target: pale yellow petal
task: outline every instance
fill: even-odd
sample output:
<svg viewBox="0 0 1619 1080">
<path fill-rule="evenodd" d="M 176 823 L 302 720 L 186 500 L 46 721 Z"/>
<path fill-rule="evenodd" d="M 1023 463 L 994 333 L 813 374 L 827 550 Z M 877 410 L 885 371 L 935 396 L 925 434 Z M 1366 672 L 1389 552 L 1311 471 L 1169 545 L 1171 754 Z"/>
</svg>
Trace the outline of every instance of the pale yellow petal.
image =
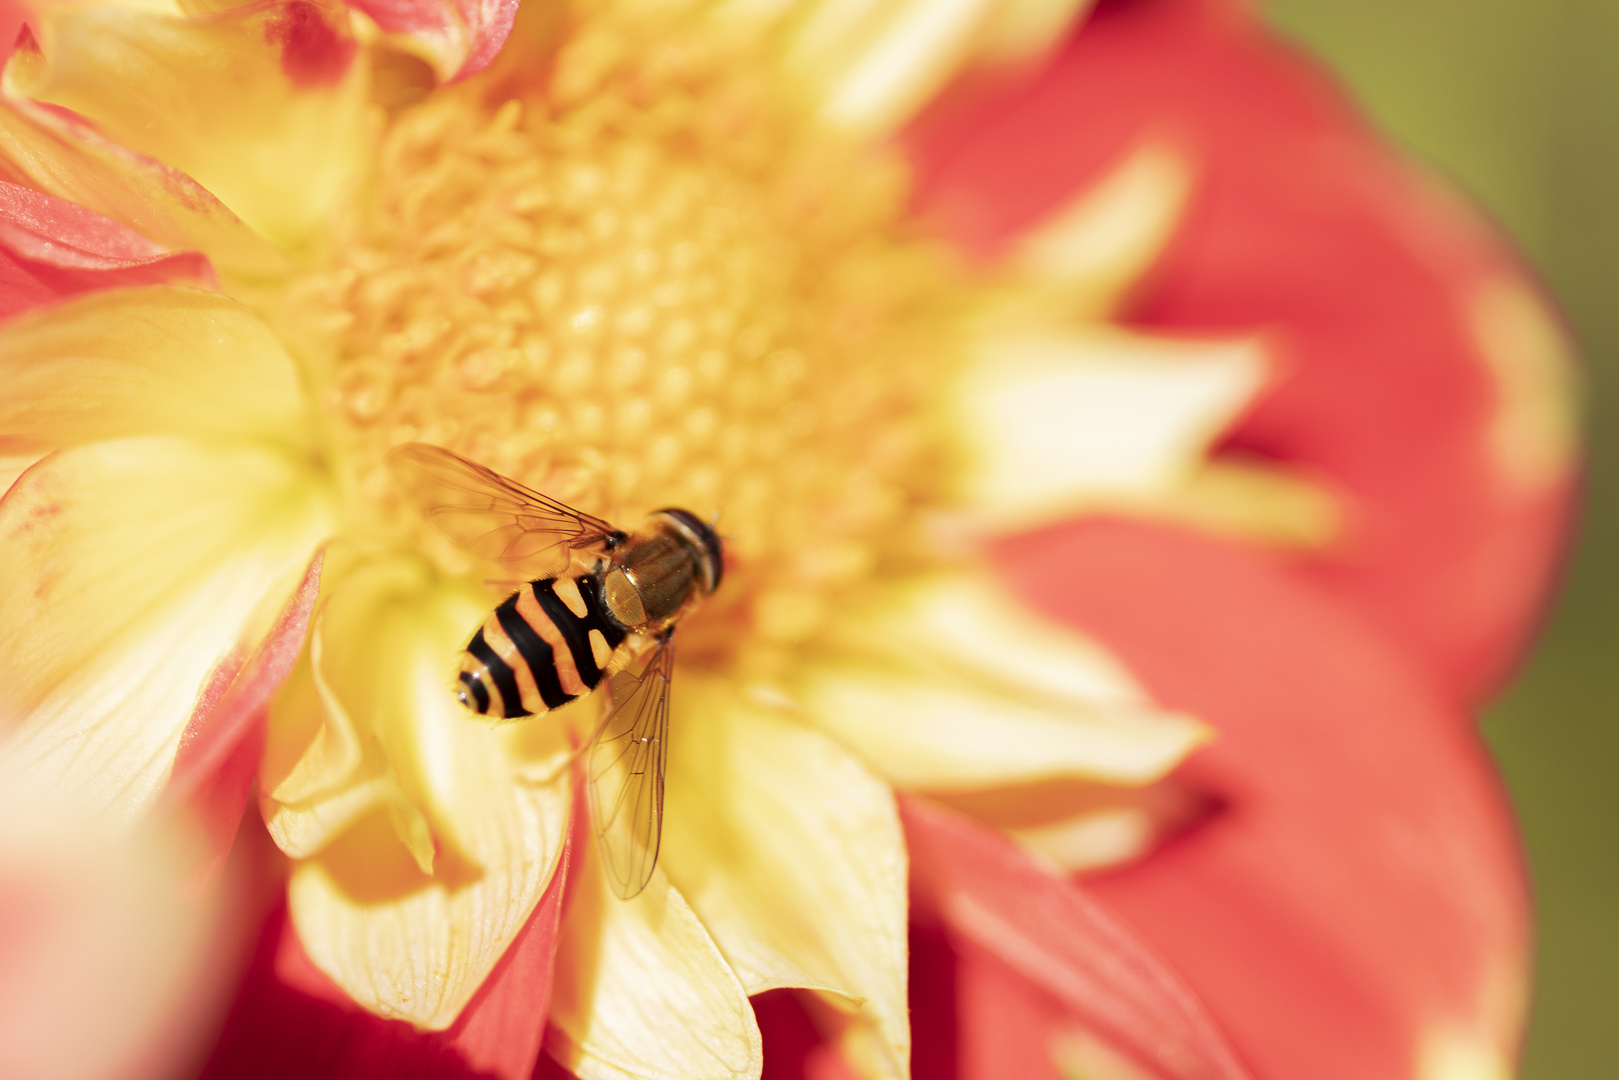
<svg viewBox="0 0 1619 1080">
<path fill-rule="evenodd" d="M 1059 822 L 1014 830 L 1010 833 L 1018 842 L 1042 855 L 1058 868 L 1069 873 L 1091 871 L 1133 860 L 1149 850 L 1157 835 L 1152 819 L 1146 811 L 1132 806 L 1100 810 Z"/>
<path fill-rule="evenodd" d="M 988 583 L 964 577 L 921 578 L 873 592 L 866 602 L 842 612 L 822 649 L 807 663 L 791 690 L 822 728 L 858 753 L 899 786 L 934 791 L 968 790 L 1063 777 L 1077 777 L 1137 785 L 1159 779 L 1207 737 L 1207 728 L 1188 718 L 1153 707 L 1135 695 L 1126 677 L 1090 642 L 1017 606 Z"/>
<path fill-rule="evenodd" d="M 1097 183 L 1075 194 L 1071 201 L 1022 236 L 1007 261 L 1022 281 L 1011 301 L 1025 308 L 1035 303 L 1059 318 L 1098 317 L 1110 313 L 1132 285 L 1148 270 L 1175 229 L 1192 186 L 1192 167 L 1183 154 L 1163 142 L 1148 142 L 1133 149 Z"/>
<path fill-rule="evenodd" d="M 0 326 L 0 382 L 7 390 L 0 402 L 0 452 L 40 451 L 90 440 L 145 434 L 254 438 L 308 446 L 310 432 L 303 392 L 291 358 L 259 316 L 233 300 L 201 290 L 165 286 L 96 292 L 22 316 Z"/>
<path fill-rule="evenodd" d="M 483 590 L 444 582 L 415 559 L 396 558 L 363 563 L 333 587 L 318 625 L 321 677 L 328 691 L 300 698 L 323 709 L 340 708 L 356 733 L 366 762 L 335 790 L 304 782 L 317 793 L 308 806 L 287 805 L 288 813 L 330 814 L 347 799 L 366 804 L 340 831 L 325 829 L 318 852 L 295 865 L 289 885 L 289 905 L 301 941 L 313 962 L 367 1010 L 438 1030 L 452 1023 L 524 924 L 555 871 L 566 833 L 570 795 L 566 783 L 543 786 L 521 782 L 505 735 L 472 715 L 456 701 L 451 684 L 459 649 L 487 610 Z M 298 827 L 318 834 L 328 822 L 304 820 L 277 834 L 299 839 Z M 344 773 L 346 753 L 330 756 Z"/>
<path fill-rule="evenodd" d="M 1511 1080 L 1514 1074 L 1510 1053 L 1493 1039 L 1478 1034 L 1440 1029 L 1426 1033 L 1420 1043 L 1417 1054 L 1416 1073 L 1417 1080 Z"/>
<path fill-rule="evenodd" d="M 1085 1080 L 1156 1080 L 1139 1066 L 1088 1031 L 1075 1027 L 1054 1033 L 1050 1043 L 1051 1059 L 1061 1077 Z"/>
<path fill-rule="evenodd" d="M 1224 456 L 1205 464 L 1172 492 L 1120 497 L 1112 504 L 1097 504 L 1136 515 L 1172 521 L 1236 539 L 1281 547 L 1322 548 L 1341 535 L 1350 517 L 1349 505 L 1333 486 L 1267 460 L 1249 460 Z"/>
<path fill-rule="evenodd" d="M 999 0 L 974 42 L 975 59 L 984 64 L 1001 64 L 1025 62 L 1051 48 L 1093 6 L 1094 0 Z"/>
<path fill-rule="evenodd" d="M 306 461 L 263 445 L 204 443 L 170 438 L 138 438 L 97 443 L 60 452 L 29 470 L 0 504 L 0 715 L 9 719 L 4 737 L 16 758 L 117 817 L 132 815 L 152 799 L 169 773 L 177 743 L 209 672 L 245 639 L 264 631 L 332 526 L 332 511 L 321 478 Z"/>
<path fill-rule="evenodd" d="M 749 995 L 780 987 L 806 987 L 833 992 L 859 1008 L 859 1019 L 875 1029 L 865 1076 L 908 1076 L 909 1036 L 906 996 L 906 862 L 903 836 L 890 789 L 836 743 L 774 707 L 747 699 L 719 681 L 683 678 L 676 690 L 662 864 L 712 936 Z"/>
<path fill-rule="evenodd" d="M 1210 809 L 1207 797 L 1172 778 L 1142 787 L 1110 785 L 1080 780 L 1059 780 L 1004 788 L 933 795 L 934 799 L 1006 833 L 1062 872 L 1091 871 L 1131 861 L 1153 849 L 1166 837 L 1194 823 Z"/>
<path fill-rule="evenodd" d="M 713 13 L 722 20 L 775 31 L 768 35 L 790 80 L 811 97 L 811 105 L 827 123 L 866 139 L 896 131 L 967 65 L 1024 61 L 1052 44 L 1088 6 L 1085 0 L 832 0 L 804 0 L 799 4 L 776 0 L 726 0 Z"/>
<path fill-rule="evenodd" d="M 176 18 L 123 9 L 58 6 L 47 9 L 40 21 L 43 61 L 9 65 L 5 82 L 12 92 L 70 108 L 92 120 L 112 138 L 188 173 L 261 234 L 284 247 L 302 243 L 363 162 L 367 117 L 365 60 L 349 37 L 344 9 L 312 3 L 249 5 L 210 17 Z"/>
<path fill-rule="evenodd" d="M 593 843 L 578 851 L 561 932 L 546 1051 L 583 1080 L 752 1080 L 762 1073 L 762 1044 L 752 1008 L 741 984 L 688 904 L 659 868 L 645 890 L 629 901 L 618 901 L 608 888 Z"/>
<path fill-rule="evenodd" d="M 720 6 L 719 14 L 734 21 L 749 19 L 765 24 L 784 19 L 787 28 L 781 33 L 783 66 L 796 85 L 809 91 L 819 115 L 832 125 L 862 137 L 881 137 L 901 126 L 965 67 L 978 63 L 1006 63 L 1027 59 L 1051 45 L 1088 5 L 1086 0 L 935 0 L 808 0 L 788 8 L 768 0 L 732 0 Z"/>
<path fill-rule="evenodd" d="M 404 797 L 375 744 L 367 749 L 347 712 L 317 685 L 310 651 L 318 652 L 321 619 L 318 614 L 311 625 L 310 641 L 272 703 L 260 775 L 262 791 L 261 811 L 273 840 L 291 858 L 307 858 L 318 853 L 369 812 L 389 809 Z"/>
<path fill-rule="evenodd" d="M 798 31 L 788 58 L 789 70 L 820 85 L 820 113 L 825 120 L 848 131 L 867 136 L 884 134 L 902 123 L 952 76 L 972 53 L 974 39 L 993 7 L 993 0 L 892 0 L 886 3 L 822 0 Z"/>
<path fill-rule="evenodd" d="M 957 494 L 980 527 L 1012 531 L 1067 517 L 1098 502 L 1163 493 L 1189 478 L 1201 464 L 1211 443 L 1227 429 L 1261 385 L 1268 371 L 1263 348 L 1257 341 L 1183 342 L 1103 330 L 991 335 L 950 397 L 951 424 L 967 457 Z"/>
<path fill-rule="evenodd" d="M 172 251 L 202 251 L 222 273 L 262 277 L 282 272 L 285 261 L 281 254 L 188 175 L 112 142 L 85 123 L 19 99 L 0 97 L 0 178 L 65 199 L 127 225 Z"/>
</svg>

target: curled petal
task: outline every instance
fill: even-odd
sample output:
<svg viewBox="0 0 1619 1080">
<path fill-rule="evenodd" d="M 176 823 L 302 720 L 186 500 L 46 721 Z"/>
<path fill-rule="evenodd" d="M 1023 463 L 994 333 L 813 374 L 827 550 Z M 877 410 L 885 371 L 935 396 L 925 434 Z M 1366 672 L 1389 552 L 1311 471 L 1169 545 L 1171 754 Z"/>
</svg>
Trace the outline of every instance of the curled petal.
<svg viewBox="0 0 1619 1080">
<path fill-rule="evenodd" d="M 306 463 L 262 445 L 207 443 L 171 438 L 131 438 L 60 451 L 31 468 L 0 501 L 0 711 L 14 758 L 117 817 L 129 817 L 150 801 L 169 773 L 181 734 L 212 673 L 240 642 L 262 638 L 332 524 L 321 480 Z"/>
<path fill-rule="evenodd" d="M 0 319 L 77 293 L 127 286 L 168 282 L 209 286 L 215 284 L 213 272 L 205 258 L 194 253 L 174 254 L 116 222 L 49 195 L 0 180 Z"/>
<path fill-rule="evenodd" d="M 310 639 L 324 693 L 298 697 L 277 708 L 266 772 L 293 755 L 275 749 L 278 741 L 309 734 L 306 754 L 319 754 L 320 719 L 297 715 L 300 708 L 343 711 L 366 763 L 357 775 L 337 775 L 326 787 L 303 785 L 307 805 L 279 801 L 291 797 L 275 775 L 266 775 L 268 817 L 316 814 L 369 779 L 382 777 L 391 796 L 330 825 L 321 848 L 295 864 L 289 886 L 290 911 L 301 942 L 316 966 L 367 1010 L 436 1030 L 451 1026 L 523 926 L 557 868 L 566 834 L 568 795 L 564 784 L 538 785 L 520 781 L 502 733 L 479 721 L 457 703 L 450 681 L 455 656 L 487 607 L 481 593 L 442 583 L 414 560 L 386 559 L 360 565 L 336 583 Z"/>
<path fill-rule="evenodd" d="M 628 901 L 618 901 L 609 891 L 593 845 L 580 845 L 583 853 L 564 916 L 562 945 L 557 956 L 555 993 L 545 1051 L 582 1080 L 683 1080 L 694 1075 L 724 1080 L 758 1080 L 762 1067 L 761 1041 L 754 1014 L 741 984 L 688 904 L 659 868 L 644 891 Z"/>
<path fill-rule="evenodd" d="M 171 251 L 200 251 L 220 270 L 252 276 L 272 275 L 283 268 L 283 257 L 195 181 L 179 171 L 111 141 L 81 119 L 19 99 L 0 96 L 0 179 L 62 199 L 121 223 Z"/>
<path fill-rule="evenodd" d="M 549 1002 L 567 864 L 566 853 L 561 866 L 519 935 L 453 1025 L 442 1031 L 423 1031 L 403 1021 L 384 1019 L 361 1009 L 311 963 L 281 907 L 271 914 L 245 980 L 202 1076 L 203 1080 L 281 1080 L 293 1076 L 315 1080 L 527 1080 L 534 1072 Z"/>
<path fill-rule="evenodd" d="M 297 246 L 330 206 L 341 185 L 355 173 L 363 147 L 366 76 L 343 11 L 309 0 L 287 0 L 281 3 L 257 4 L 202 18 L 175 18 L 136 10 L 53 6 L 41 15 L 43 54 L 16 54 L 6 71 L 6 86 L 13 92 L 75 110 L 118 141 L 188 173 L 264 236 L 283 246 Z"/>
<path fill-rule="evenodd" d="M 1192 719 L 1155 709 L 1135 691 L 1127 675 L 1088 641 L 1021 608 L 990 585 L 972 578 L 919 580 L 885 590 L 842 614 L 826 647 L 806 668 L 793 689 L 818 726 L 863 756 L 898 785 L 926 790 L 956 791 L 1063 777 L 1080 777 L 1133 785 L 1158 779 L 1206 737 L 1206 729 Z"/>
<path fill-rule="evenodd" d="M 468 77 L 484 69 L 494 60 L 511 31 L 519 6 L 517 0 L 353 0 L 352 6 L 366 13 L 386 32 L 403 35 L 424 55 L 441 81 Z"/>
<path fill-rule="evenodd" d="M 241 641 L 218 667 L 200 697 L 179 745 L 166 793 L 169 802 L 183 804 L 207 844 L 207 858 L 199 874 L 204 883 L 221 871 L 259 773 L 267 702 L 287 676 L 301 647 L 319 588 L 322 554 L 318 552 L 262 641 Z"/>
<path fill-rule="evenodd" d="M 292 359 L 261 318 L 237 302 L 212 293 L 166 286 L 95 293 L 0 325 L 0 376 L 8 390 L 0 405 L 0 452 L 37 452 L 90 440 L 152 434 L 265 439 L 302 444 L 308 435 L 304 396 Z"/>
<path fill-rule="evenodd" d="M 866 1076 L 907 1077 L 909 1053 L 905 976 L 906 884 L 904 842 L 890 789 L 855 759 L 823 735 L 768 706 L 747 701 L 719 684 L 684 678 L 677 692 L 662 865 L 712 937 L 750 995 L 781 987 L 809 987 L 837 994 L 843 1007 L 858 1003 L 857 1019 L 871 1037 L 846 1039 L 846 1054 L 863 1055 Z"/>
</svg>

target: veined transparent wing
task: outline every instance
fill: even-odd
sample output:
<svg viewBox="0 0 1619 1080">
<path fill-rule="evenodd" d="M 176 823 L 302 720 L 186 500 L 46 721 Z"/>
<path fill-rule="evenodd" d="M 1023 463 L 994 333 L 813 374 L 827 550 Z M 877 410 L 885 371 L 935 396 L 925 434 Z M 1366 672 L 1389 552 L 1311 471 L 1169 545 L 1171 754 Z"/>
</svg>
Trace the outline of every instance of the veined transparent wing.
<svg viewBox="0 0 1619 1080">
<path fill-rule="evenodd" d="M 506 563 L 521 563 L 532 574 L 560 573 L 566 566 L 571 552 L 613 547 L 624 534 L 603 520 L 581 512 L 443 448 L 421 443 L 407 443 L 389 450 L 386 459 L 397 483 L 428 521 L 466 551 L 481 558 Z"/>
<path fill-rule="evenodd" d="M 649 881 L 657 861 L 661 837 L 667 741 L 669 691 L 673 659 L 672 639 L 665 635 L 639 675 L 625 671 L 614 676 L 610 684 L 613 706 L 589 753 L 587 771 L 590 802 L 602 863 L 616 895 L 627 900 L 641 892 Z"/>
</svg>

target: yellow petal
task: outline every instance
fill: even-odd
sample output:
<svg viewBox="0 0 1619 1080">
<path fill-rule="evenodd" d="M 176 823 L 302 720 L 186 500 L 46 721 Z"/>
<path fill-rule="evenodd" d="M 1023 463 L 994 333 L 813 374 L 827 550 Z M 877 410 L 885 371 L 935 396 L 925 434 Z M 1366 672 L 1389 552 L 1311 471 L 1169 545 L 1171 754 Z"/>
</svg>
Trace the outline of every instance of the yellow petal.
<svg viewBox="0 0 1619 1080">
<path fill-rule="evenodd" d="M 903 124 L 964 67 L 973 63 L 1006 63 L 1027 59 L 1051 45 L 1088 5 L 1088 0 L 870 0 L 810 0 L 794 4 L 778 0 L 726 0 L 713 14 L 730 22 L 770 26 L 781 22 L 782 62 L 796 85 L 809 89 L 820 116 L 833 125 L 867 138 L 888 134 Z"/>
<path fill-rule="evenodd" d="M 247 6 L 209 17 L 176 18 L 123 9 L 54 5 L 41 15 L 42 61 L 10 64 L 5 81 L 12 92 L 70 108 L 89 118 L 114 139 L 188 173 L 264 236 L 287 248 L 302 242 L 361 163 L 367 104 L 365 63 L 348 34 L 344 9 L 298 0 L 287 3 Z"/>
<path fill-rule="evenodd" d="M 875 592 L 868 601 L 841 614 L 825 648 L 808 664 L 793 691 L 820 726 L 903 787 L 939 791 L 968 790 L 1066 776 L 1137 785 L 1159 779 L 1208 735 L 1197 721 L 1154 708 L 1135 692 L 1126 675 L 1093 644 L 1019 606 L 992 584 L 967 576 L 918 579 Z"/>
<path fill-rule="evenodd" d="M 489 606 L 482 591 L 442 581 L 416 559 L 394 558 L 365 563 L 334 584 L 310 648 L 320 647 L 318 676 L 328 692 L 303 696 L 326 710 L 340 709 L 356 732 L 367 760 L 343 787 L 318 793 L 312 808 L 288 807 L 319 815 L 378 779 L 389 782 L 358 797 L 371 803 L 326 836 L 319 852 L 295 865 L 289 885 L 289 906 L 302 943 L 316 965 L 368 1010 L 437 1030 L 450 1026 L 528 918 L 555 870 L 567 830 L 569 795 L 566 783 L 543 786 L 523 783 L 506 734 L 476 719 L 456 701 L 451 684 L 456 657 Z"/>
<path fill-rule="evenodd" d="M 12 718 L 6 737 L 15 755 L 96 807 L 128 816 L 149 802 L 168 775 L 178 741 L 210 670 L 244 639 L 265 631 L 331 526 L 331 512 L 320 480 L 303 461 L 263 445 L 213 444 L 170 438 L 138 438 L 97 443 L 60 452 L 28 471 L 0 504 L 0 715 Z"/>
<path fill-rule="evenodd" d="M 994 7 L 993 0 L 822 0 L 810 5 L 793 31 L 786 57 L 787 69 L 801 84 L 815 89 L 823 119 L 861 136 L 878 136 L 894 129 L 924 103 L 972 54 L 974 41 Z"/>
<path fill-rule="evenodd" d="M 952 429 L 958 433 L 967 459 L 957 494 L 981 527 L 1012 531 L 1067 517 L 1100 501 L 1162 493 L 1185 481 L 1201 463 L 1210 444 L 1227 428 L 1264 380 L 1267 368 L 1262 347 L 1255 341 L 1193 344 L 1102 330 L 992 335 L 951 395 Z"/>
<path fill-rule="evenodd" d="M 293 362 L 260 317 L 235 301 L 204 291 L 166 286 L 96 292 L 17 318 L 0 327 L 0 381 L 7 389 L 0 401 L 0 452 L 38 451 L 90 440 L 144 434 L 260 438 L 298 444 L 308 439 L 304 398 Z"/>
<path fill-rule="evenodd" d="M 1155 517 L 1242 540 L 1281 547 L 1322 548 L 1341 535 L 1351 514 L 1342 497 L 1329 485 L 1268 460 L 1222 457 L 1207 463 L 1173 491 L 1143 498 L 1120 497 L 1112 506 L 1134 515 Z"/>
<path fill-rule="evenodd" d="M 999 0 L 974 42 L 975 57 L 982 63 L 999 64 L 1023 62 L 1049 49 L 1089 10 L 1095 0 Z"/>
<path fill-rule="evenodd" d="M 175 169 L 121 147 L 84 123 L 21 100 L 0 97 L 0 179 L 52 194 L 127 225 L 173 251 L 202 251 L 222 273 L 258 277 L 272 275 L 285 268 L 282 255 L 193 179 Z"/>
<path fill-rule="evenodd" d="M 932 795 L 935 800 L 1003 831 L 1046 860 L 1056 870 L 1067 872 L 1089 871 L 1130 861 L 1155 848 L 1161 839 L 1200 818 L 1208 810 L 1207 798 L 1171 779 L 1143 787 L 1122 787 L 1077 780 L 1063 780 L 998 789 Z"/>
<path fill-rule="evenodd" d="M 1499 1045 L 1499 1040 L 1484 1034 L 1439 1028 L 1424 1033 L 1417 1054 L 1417 1080 L 1511 1080 L 1514 1074 L 1511 1051 Z"/>
<path fill-rule="evenodd" d="M 906 863 L 904 841 L 890 789 L 836 743 L 771 706 L 742 699 L 731 688 L 711 680 L 683 679 L 675 692 L 662 865 L 714 939 L 749 995 L 780 987 L 808 987 L 832 992 L 860 1006 L 860 1019 L 876 1029 L 864 1075 L 902 1078 L 908 1075 L 909 1035 L 906 996 Z"/>
<path fill-rule="evenodd" d="M 279 847 L 291 858 L 309 858 L 327 846 L 367 813 L 379 809 L 386 811 L 405 799 L 378 748 L 372 745 L 368 754 L 350 715 L 315 683 L 311 646 L 320 635 L 320 616 L 315 617 L 307 645 L 272 703 L 260 775 L 263 793 L 261 808 L 268 830 Z"/>
<path fill-rule="evenodd" d="M 1490 448 L 1503 475 L 1516 486 L 1533 490 L 1566 479 L 1577 451 L 1580 422 L 1578 412 L 1580 374 L 1574 360 L 1574 346 L 1544 301 L 1515 276 L 1503 275 L 1480 286 L 1470 301 L 1468 314 L 1474 339 L 1487 364 L 1496 388 L 1495 414 L 1490 427 Z"/>
<path fill-rule="evenodd" d="M 1161 142 L 1148 142 L 1135 148 L 1099 182 L 1075 195 L 1069 203 L 1023 235 L 1009 259 L 1010 265 L 1026 282 L 1014 301 L 1024 306 L 1036 303 L 1069 318 L 1110 314 L 1124 294 L 1146 272 L 1174 231 L 1192 184 L 1192 168 L 1181 153 Z"/>
<path fill-rule="evenodd" d="M 752 1008 L 742 987 L 691 908 L 659 867 L 645 890 L 628 902 L 612 896 L 593 845 L 582 845 L 563 921 L 545 1050 L 582 1080 L 753 1080 L 762 1074 L 762 1044 Z"/>
</svg>

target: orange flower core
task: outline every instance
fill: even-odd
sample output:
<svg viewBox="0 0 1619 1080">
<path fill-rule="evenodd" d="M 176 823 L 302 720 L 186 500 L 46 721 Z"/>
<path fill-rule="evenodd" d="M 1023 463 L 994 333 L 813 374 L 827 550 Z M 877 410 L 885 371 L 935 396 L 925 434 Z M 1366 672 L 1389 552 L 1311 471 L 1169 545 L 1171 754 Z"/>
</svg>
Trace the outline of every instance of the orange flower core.
<svg viewBox="0 0 1619 1080">
<path fill-rule="evenodd" d="M 811 634 L 832 598 L 909 549 L 908 512 L 935 495 L 944 458 L 929 403 L 956 363 L 965 284 L 941 249 L 907 232 L 905 175 L 895 162 L 816 126 L 770 75 L 710 31 L 700 39 L 662 27 L 633 30 L 604 18 L 560 33 L 540 64 L 510 65 L 392 112 L 369 176 L 340 213 L 328 262 L 300 288 L 306 325 L 335 327 L 323 375 L 334 457 L 360 504 L 382 509 L 356 530 L 408 528 L 380 464 L 387 447 L 412 439 L 443 445 L 588 511 L 629 525 L 659 506 L 679 505 L 717 520 L 732 560 L 725 588 L 682 641 L 688 659 L 744 638 L 783 645 Z"/>
</svg>

